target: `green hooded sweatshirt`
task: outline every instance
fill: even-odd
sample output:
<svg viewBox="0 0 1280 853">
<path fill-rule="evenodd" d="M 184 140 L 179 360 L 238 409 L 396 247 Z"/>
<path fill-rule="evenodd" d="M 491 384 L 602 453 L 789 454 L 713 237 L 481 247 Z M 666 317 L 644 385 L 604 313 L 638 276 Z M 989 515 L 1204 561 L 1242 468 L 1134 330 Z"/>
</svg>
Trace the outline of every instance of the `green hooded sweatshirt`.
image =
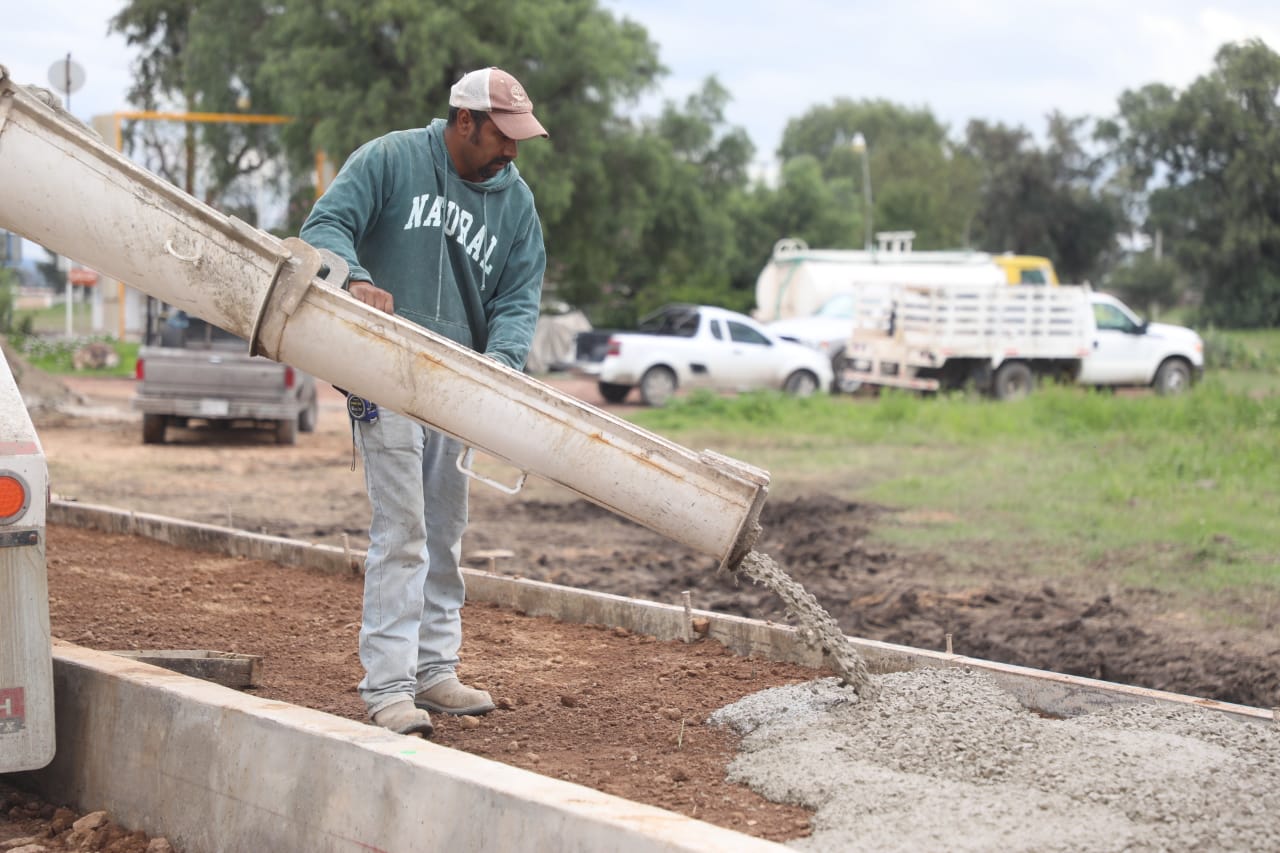
<svg viewBox="0 0 1280 853">
<path fill-rule="evenodd" d="M 425 128 L 393 132 L 368 142 L 352 154 L 310 213 L 299 234 L 304 241 L 337 254 L 349 263 L 352 280 L 367 280 L 392 294 L 397 315 L 520 370 L 529 351 L 539 311 L 545 256 L 542 231 L 531 191 L 513 163 L 483 183 L 469 183 L 458 175 L 444 143 L 445 120 L 437 118 Z"/>
</svg>

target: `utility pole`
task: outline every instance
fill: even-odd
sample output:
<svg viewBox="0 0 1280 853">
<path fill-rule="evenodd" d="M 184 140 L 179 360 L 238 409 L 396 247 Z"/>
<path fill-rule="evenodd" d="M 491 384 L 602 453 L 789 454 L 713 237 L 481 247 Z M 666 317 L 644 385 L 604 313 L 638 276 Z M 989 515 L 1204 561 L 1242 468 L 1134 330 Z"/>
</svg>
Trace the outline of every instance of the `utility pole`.
<svg viewBox="0 0 1280 853">
<path fill-rule="evenodd" d="M 873 223 L 873 203 L 869 164 L 869 153 L 865 137 L 861 132 L 856 132 L 852 138 L 851 147 L 860 154 L 862 163 L 862 179 L 864 203 L 864 215 L 865 233 L 864 248 L 868 251 L 872 251 Z"/>
</svg>

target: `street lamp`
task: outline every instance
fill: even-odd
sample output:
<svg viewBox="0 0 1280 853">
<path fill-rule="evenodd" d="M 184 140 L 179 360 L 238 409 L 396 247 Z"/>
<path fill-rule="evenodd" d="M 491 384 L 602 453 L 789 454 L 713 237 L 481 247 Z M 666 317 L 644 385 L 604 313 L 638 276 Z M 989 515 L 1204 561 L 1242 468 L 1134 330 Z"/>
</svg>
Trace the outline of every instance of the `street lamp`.
<svg viewBox="0 0 1280 853">
<path fill-rule="evenodd" d="M 869 165 L 869 155 L 865 138 L 861 132 L 856 132 L 853 137 L 851 143 L 852 149 L 860 154 L 862 162 L 863 180 L 865 236 L 865 250 L 870 251 L 872 247 L 873 221 L 873 204 Z"/>
</svg>

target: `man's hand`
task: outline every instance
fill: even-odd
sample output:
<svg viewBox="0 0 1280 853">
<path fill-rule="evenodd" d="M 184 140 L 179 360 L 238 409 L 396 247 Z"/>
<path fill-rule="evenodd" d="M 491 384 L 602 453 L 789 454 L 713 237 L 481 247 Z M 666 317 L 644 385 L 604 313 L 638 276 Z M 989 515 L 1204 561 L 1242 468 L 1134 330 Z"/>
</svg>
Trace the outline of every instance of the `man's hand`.
<svg viewBox="0 0 1280 853">
<path fill-rule="evenodd" d="M 386 313 L 394 313 L 394 306 L 392 294 L 375 286 L 371 281 L 361 280 L 352 280 L 348 286 L 348 292 L 358 300 Z"/>
</svg>

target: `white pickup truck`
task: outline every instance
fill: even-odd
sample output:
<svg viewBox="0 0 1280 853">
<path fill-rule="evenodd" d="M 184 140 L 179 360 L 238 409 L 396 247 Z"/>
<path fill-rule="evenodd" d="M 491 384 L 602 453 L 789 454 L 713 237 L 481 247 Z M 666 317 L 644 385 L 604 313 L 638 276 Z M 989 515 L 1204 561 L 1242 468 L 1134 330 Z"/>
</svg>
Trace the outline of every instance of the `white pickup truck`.
<svg viewBox="0 0 1280 853">
<path fill-rule="evenodd" d="M 807 395 L 832 384 L 832 370 L 829 359 L 809 347 L 780 339 L 744 315 L 716 307 L 679 304 L 667 306 L 642 319 L 636 332 L 611 332 L 604 347 L 579 346 L 578 372 L 596 377 L 600 394 L 606 402 L 621 403 L 636 386 L 645 405 L 663 406 L 678 389 L 704 389 L 730 392 L 773 389 L 796 395 Z"/>
<path fill-rule="evenodd" d="M 1003 400 L 1028 395 L 1038 380 L 1047 378 L 1098 387 L 1147 386 L 1162 394 L 1179 393 L 1203 375 L 1203 341 L 1192 329 L 1142 321 L 1122 301 L 1084 286 L 1043 287 L 982 285 L 978 286 L 900 286 L 865 290 L 854 297 L 848 342 L 839 370 L 841 387 L 850 388 L 862 383 L 936 391 L 972 386 Z"/>
</svg>

